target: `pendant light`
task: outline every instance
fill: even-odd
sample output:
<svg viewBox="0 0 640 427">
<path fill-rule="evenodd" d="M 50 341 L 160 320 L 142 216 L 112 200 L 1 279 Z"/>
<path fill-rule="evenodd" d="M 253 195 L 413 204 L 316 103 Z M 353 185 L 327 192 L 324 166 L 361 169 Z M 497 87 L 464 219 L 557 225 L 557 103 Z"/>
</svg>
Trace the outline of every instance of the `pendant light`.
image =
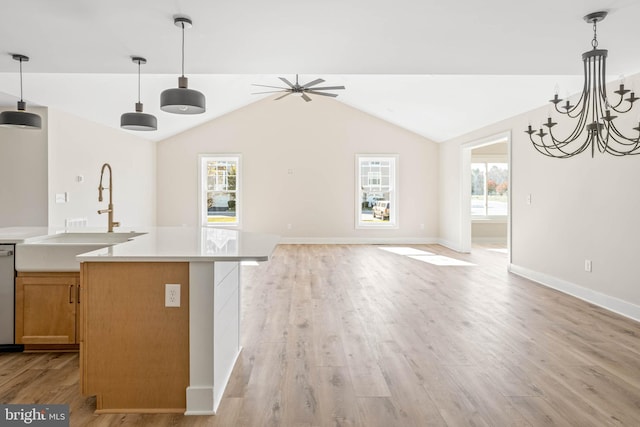
<svg viewBox="0 0 640 427">
<path fill-rule="evenodd" d="M 22 86 L 22 62 L 29 62 L 29 57 L 19 54 L 12 54 L 12 58 L 20 62 L 20 101 L 17 102 L 17 111 L 5 111 L 0 114 L 0 126 L 7 127 L 14 127 L 28 129 L 41 129 L 41 117 L 37 114 L 26 112 L 26 103 L 23 99 Z"/>
<path fill-rule="evenodd" d="M 125 113 L 121 115 L 121 128 L 129 130 L 142 131 L 153 131 L 157 130 L 157 121 L 156 117 L 150 114 L 143 113 L 143 105 L 140 101 L 140 65 L 146 63 L 146 59 L 142 57 L 131 57 L 132 61 L 138 64 L 138 101 L 135 105 L 135 112 Z"/>
<path fill-rule="evenodd" d="M 183 16 L 174 17 L 174 24 L 182 29 L 182 74 L 178 79 L 178 88 L 167 89 L 161 93 L 161 109 L 164 111 L 177 114 L 199 114 L 205 112 L 205 96 L 199 91 L 188 89 L 188 80 L 184 75 L 184 30 L 192 27 L 192 20 Z"/>
</svg>

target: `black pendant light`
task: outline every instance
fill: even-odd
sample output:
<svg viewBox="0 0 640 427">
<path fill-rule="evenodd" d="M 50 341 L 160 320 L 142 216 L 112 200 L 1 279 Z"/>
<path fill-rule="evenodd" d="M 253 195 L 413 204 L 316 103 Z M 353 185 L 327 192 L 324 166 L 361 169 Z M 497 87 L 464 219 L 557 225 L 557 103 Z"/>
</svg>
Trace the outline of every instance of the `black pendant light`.
<svg viewBox="0 0 640 427">
<path fill-rule="evenodd" d="M 140 101 L 140 65 L 146 63 L 146 59 L 141 57 L 132 57 L 132 61 L 138 64 L 138 101 L 135 105 L 135 112 L 125 113 L 121 115 L 121 128 L 129 130 L 142 131 L 153 131 L 157 130 L 157 121 L 156 117 L 150 114 L 143 113 L 143 105 Z"/>
<path fill-rule="evenodd" d="M 161 93 L 161 109 L 164 111 L 177 114 L 199 114 L 205 112 L 205 96 L 199 91 L 188 89 L 188 80 L 184 75 L 184 30 L 192 27 L 192 23 L 191 19 L 182 16 L 174 17 L 174 24 L 182 29 L 182 74 L 178 81 L 178 88 L 167 89 Z"/>
<path fill-rule="evenodd" d="M 0 126 L 7 127 L 14 127 L 28 129 L 41 129 L 41 118 L 39 115 L 25 111 L 26 109 L 26 103 L 23 99 L 22 86 L 22 62 L 29 62 L 29 57 L 19 54 L 12 54 L 12 58 L 20 62 L 20 100 L 17 104 L 17 111 L 5 111 L 0 114 Z"/>
</svg>

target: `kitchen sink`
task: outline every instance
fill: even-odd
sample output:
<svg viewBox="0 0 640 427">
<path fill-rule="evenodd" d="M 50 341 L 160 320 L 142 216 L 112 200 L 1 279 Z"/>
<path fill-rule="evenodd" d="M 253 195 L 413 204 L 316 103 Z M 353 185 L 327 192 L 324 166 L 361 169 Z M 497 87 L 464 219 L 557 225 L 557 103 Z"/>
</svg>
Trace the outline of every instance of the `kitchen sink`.
<svg viewBox="0 0 640 427">
<path fill-rule="evenodd" d="M 92 244 L 107 244 L 106 246 L 127 241 L 133 238 L 147 233 L 137 233 L 133 232 L 129 233 L 124 232 L 120 233 L 101 233 L 89 232 L 85 233 L 79 232 L 74 233 L 63 233 L 51 235 L 45 237 L 28 243 L 29 244 L 41 245 Z"/>
<path fill-rule="evenodd" d="M 124 232 L 118 233 L 97 232 L 78 233 L 64 233 L 49 235 L 32 239 L 16 245 L 15 256 L 16 272 L 68 272 L 80 270 L 80 264 L 76 259 L 77 255 L 128 241 L 145 233 Z"/>
</svg>

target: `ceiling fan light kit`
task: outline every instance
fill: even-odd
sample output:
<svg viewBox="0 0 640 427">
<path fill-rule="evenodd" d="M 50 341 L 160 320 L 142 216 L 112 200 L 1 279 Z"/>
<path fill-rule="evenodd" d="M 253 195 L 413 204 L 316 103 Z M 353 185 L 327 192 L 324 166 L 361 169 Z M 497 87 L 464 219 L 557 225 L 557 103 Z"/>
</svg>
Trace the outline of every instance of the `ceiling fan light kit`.
<svg viewBox="0 0 640 427">
<path fill-rule="evenodd" d="M 618 116 L 611 113 L 623 114 L 630 111 L 638 99 L 633 91 L 626 89 L 624 83 L 620 84 L 618 90 L 613 92 L 619 96 L 617 103 L 609 102 L 606 85 L 606 58 L 608 53 L 607 49 L 598 49 L 597 32 L 597 24 L 607 16 L 607 11 L 598 11 L 585 16 L 583 20 L 593 25 L 592 50 L 583 53 L 584 75 L 583 89 L 576 104 L 572 105 L 569 100 L 559 106 L 562 101 L 556 93 L 550 102 L 554 104 L 556 112 L 571 119 L 577 119 L 577 123 L 569 135 L 564 139 L 556 137 L 552 129 L 556 124 L 549 115 L 546 123 L 543 123 L 538 132 L 529 125 L 526 131 L 535 149 L 546 156 L 557 158 L 569 158 L 581 153 L 590 147 L 592 158 L 597 147 L 598 151 L 616 156 L 636 155 L 640 153 L 640 122 L 633 130 L 639 132 L 635 138 L 626 136 L 618 129 L 614 121 Z M 629 97 L 625 97 L 630 92 Z"/>
<path fill-rule="evenodd" d="M 132 57 L 132 61 L 138 64 L 138 101 L 135 105 L 135 112 L 125 113 L 121 115 L 121 128 L 129 130 L 140 131 L 153 131 L 157 130 L 157 121 L 156 117 L 150 114 L 143 113 L 143 105 L 140 101 L 140 65 L 146 63 L 146 59 L 142 57 Z"/>
<path fill-rule="evenodd" d="M 206 102 L 204 94 L 198 91 L 194 90 L 188 88 L 188 80 L 184 75 L 184 30 L 192 27 L 192 22 L 190 18 L 183 16 L 178 16 L 174 18 L 174 24 L 182 29 L 182 74 L 178 79 L 178 88 L 167 89 L 161 93 L 161 109 L 167 112 L 177 114 L 200 114 L 206 111 Z"/>
<path fill-rule="evenodd" d="M 5 111 L 0 114 L 0 126 L 7 127 L 30 129 L 41 129 L 41 125 L 42 121 L 40 116 L 26 111 L 26 103 L 23 99 L 22 82 L 22 62 L 29 62 L 29 57 L 19 54 L 12 54 L 12 58 L 20 63 L 20 99 L 17 103 L 17 111 Z"/>
<path fill-rule="evenodd" d="M 306 102 L 310 102 L 312 99 L 308 94 L 325 96 L 330 97 L 336 97 L 339 95 L 321 91 L 330 90 L 344 90 L 345 86 L 337 86 L 317 87 L 316 85 L 324 82 L 325 80 L 319 78 L 308 83 L 300 85 L 299 82 L 298 74 L 296 74 L 295 84 L 283 77 L 278 78 L 287 85 L 286 87 L 257 84 L 252 84 L 254 86 L 270 88 L 279 90 L 274 90 L 254 93 L 252 94 L 285 93 L 273 100 L 279 100 L 287 96 L 292 95 L 302 97 Z"/>
</svg>

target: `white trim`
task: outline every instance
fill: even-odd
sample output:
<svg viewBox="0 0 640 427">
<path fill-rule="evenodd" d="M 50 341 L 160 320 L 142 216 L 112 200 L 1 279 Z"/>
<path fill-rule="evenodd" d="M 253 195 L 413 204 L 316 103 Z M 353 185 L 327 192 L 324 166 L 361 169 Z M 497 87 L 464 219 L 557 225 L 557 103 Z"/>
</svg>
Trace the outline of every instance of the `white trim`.
<svg viewBox="0 0 640 427">
<path fill-rule="evenodd" d="M 438 244 L 440 239 L 433 237 L 419 238 L 413 237 L 282 237 L 278 244 Z"/>
<path fill-rule="evenodd" d="M 458 242 L 454 242 L 449 240 L 442 239 L 438 239 L 437 244 L 438 244 L 452 250 L 460 253 L 464 253 Z"/>
<path fill-rule="evenodd" d="M 640 322 L 640 306 L 634 304 L 590 289 L 565 280 L 561 279 L 514 264 L 509 264 L 509 271 L 517 275 L 528 279 L 545 286 L 575 297 L 603 308 L 623 316 Z"/>
</svg>

